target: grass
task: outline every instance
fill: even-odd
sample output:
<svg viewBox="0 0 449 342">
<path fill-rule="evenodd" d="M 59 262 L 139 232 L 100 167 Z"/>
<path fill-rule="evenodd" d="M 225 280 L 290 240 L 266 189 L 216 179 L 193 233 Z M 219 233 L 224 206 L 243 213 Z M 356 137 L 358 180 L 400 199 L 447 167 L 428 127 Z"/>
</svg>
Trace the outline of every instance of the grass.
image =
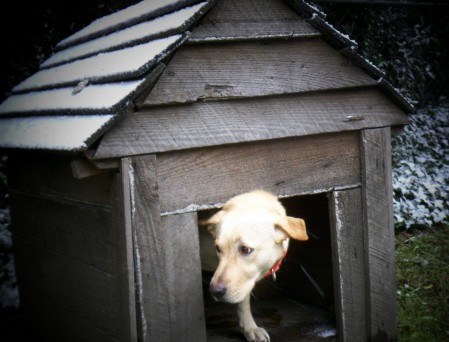
<svg viewBox="0 0 449 342">
<path fill-rule="evenodd" d="M 397 297 L 398 311 L 398 327 L 399 341 L 449 341 L 449 224 L 434 229 L 407 231 L 398 234 L 396 238 Z"/>
</svg>

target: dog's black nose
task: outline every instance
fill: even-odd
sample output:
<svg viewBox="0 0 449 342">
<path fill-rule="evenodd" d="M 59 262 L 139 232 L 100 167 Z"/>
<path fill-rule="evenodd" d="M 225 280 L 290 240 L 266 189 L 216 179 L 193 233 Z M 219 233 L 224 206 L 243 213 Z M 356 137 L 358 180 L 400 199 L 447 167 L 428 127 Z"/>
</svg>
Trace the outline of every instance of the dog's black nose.
<svg viewBox="0 0 449 342">
<path fill-rule="evenodd" d="M 224 296 L 227 290 L 225 286 L 221 283 L 219 283 L 215 284 L 211 283 L 209 289 L 209 291 L 214 298 L 218 299 L 222 299 Z"/>
</svg>

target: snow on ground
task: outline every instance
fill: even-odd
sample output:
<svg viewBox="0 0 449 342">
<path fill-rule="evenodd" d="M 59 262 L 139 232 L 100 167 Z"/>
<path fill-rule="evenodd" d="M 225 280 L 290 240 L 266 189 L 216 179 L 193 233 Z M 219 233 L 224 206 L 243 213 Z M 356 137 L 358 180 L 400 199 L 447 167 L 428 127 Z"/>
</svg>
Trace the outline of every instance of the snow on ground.
<svg viewBox="0 0 449 342">
<path fill-rule="evenodd" d="M 406 126 L 403 133 L 393 139 L 393 179 L 394 201 L 394 213 L 396 225 L 407 228 L 415 224 L 428 226 L 441 223 L 449 223 L 449 101 L 437 106 L 431 106 L 421 109 L 415 114 L 410 116 L 411 123 Z"/>
</svg>

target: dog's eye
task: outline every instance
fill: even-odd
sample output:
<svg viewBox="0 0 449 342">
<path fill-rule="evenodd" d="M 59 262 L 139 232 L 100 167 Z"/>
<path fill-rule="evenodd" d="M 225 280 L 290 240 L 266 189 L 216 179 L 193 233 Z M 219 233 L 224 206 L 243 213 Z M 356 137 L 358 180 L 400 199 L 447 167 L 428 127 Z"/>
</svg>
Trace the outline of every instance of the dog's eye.
<svg viewBox="0 0 449 342">
<path fill-rule="evenodd" d="M 221 250 L 218 245 L 214 246 L 216 247 L 216 251 L 219 255 L 221 252 Z"/>
<path fill-rule="evenodd" d="M 252 253 L 254 249 L 248 247 L 243 245 L 241 245 L 238 250 L 241 255 L 248 255 Z"/>
</svg>

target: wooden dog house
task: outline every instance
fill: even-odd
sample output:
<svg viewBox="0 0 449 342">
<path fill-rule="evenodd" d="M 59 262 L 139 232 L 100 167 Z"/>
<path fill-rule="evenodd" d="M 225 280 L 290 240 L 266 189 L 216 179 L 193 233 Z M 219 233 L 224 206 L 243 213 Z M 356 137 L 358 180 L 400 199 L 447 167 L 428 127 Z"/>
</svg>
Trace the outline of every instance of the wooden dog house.
<svg viewBox="0 0 449 342">
<path fill-rule="evenodd" d="M 396 337 L 390 138 L 392 130 L 407 123 L 407 114 L 414 109 L 385 81 L 382 73 L 358 55 L 356 44 L 332 28 L 325 20 L 325 15 L 304 1 L 259 0 L 157 0 L 145 1 L 96 21 L 59 43 L 56 52 L 43 63 L 39 71 L 14 88 L 12 95 L 0 105 L 0 145 L 9 154 L 9 179 L 16 264 L 23 312 L 32 329 L 46 341 L 197 341 L 214 340 L 206 330 L 197 219 L 198 212 L 219 207 L 229 198 L 241 192 L 262 188 L 275 193 L 294 208 L 296 199 L 312 211 L 326 215 L 338 341 L 390 341 Z"/>
</svg>

